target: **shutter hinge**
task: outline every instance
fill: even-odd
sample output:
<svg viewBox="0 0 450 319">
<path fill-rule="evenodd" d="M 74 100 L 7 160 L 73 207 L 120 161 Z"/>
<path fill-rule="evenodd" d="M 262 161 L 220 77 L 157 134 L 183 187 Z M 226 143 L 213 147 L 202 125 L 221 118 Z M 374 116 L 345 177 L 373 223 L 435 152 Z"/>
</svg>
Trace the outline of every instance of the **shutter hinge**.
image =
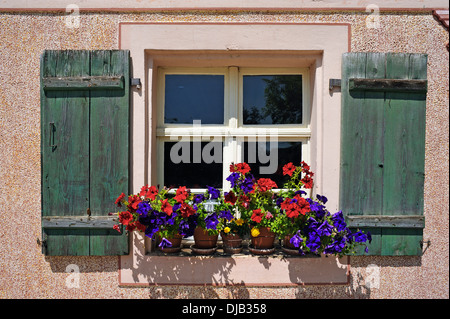
<svg viewBox="0 0 450 319">
<path fill-rule="evenodd" d="M 140 78 L 131 78 L 130 81 L 130 86 L 136 86 L 137 89 L 140 89 L 141 87 L 141 82 Z"/>
<path fill-rule="evenodd" d="M 37 243 L 42 249 L 42 253 L 45 254 L 46 254 L 47 246 L 47 234 L 44 232 L 42 236 L 42 240 L 38 238 L 37 239 Z"/>
<path fill-rule="evenodd" d="M 330 92 L 334 90 L 334 88 L 339 88 L 340 90 L 341 86 L 341 79 L 329 79 L 329 90 Z"/>
</svg>

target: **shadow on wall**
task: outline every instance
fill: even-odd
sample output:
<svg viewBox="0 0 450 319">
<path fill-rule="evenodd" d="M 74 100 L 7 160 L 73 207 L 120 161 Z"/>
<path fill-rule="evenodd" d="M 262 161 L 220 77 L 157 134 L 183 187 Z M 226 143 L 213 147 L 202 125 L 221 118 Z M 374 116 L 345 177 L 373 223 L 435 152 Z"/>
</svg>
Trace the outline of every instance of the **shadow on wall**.
<svg viewBox="0 0 450 319">
<path fill-rule="evenodd" d="M 289 258 L 247 256 L 237 257 L 164 256 L 135 254 L 129 256 L 133 264 L 120 264 L 117 256 L 45 256 L 53 272 L 70 274 L 74 270 L 81 273 L 117 273 L 118 269 L 129 274 L 128 283 L 133 282 L 139 284 L 127 286 L 123 278 L 116 284 L 122 288 L 144 287 L 148 289 L 149 298 L 219 298 L 244 299 L 267 294 L 271 298 L 371 298 L 372 293 L 380 288 L 381 276 L 381 269 L 385 267 L 416 267 L 422 264 L 421 257 L 415 256 L 380 257 L 368 256 L 344 258 L 343 262 L 335 257 L 307 258 L 287 257 Z M 340 272 L 335 273 L 335 280 L 330 279 L 330 269 L 336 272 L 336 266 Z M 351 263 L 350 276 L 347 271 L 347 263 Z M 322 276 L 328 278 L 323 283 L 318 282 Z M 344 272 L 345 280 L 341 279 Z"/>
</svg>

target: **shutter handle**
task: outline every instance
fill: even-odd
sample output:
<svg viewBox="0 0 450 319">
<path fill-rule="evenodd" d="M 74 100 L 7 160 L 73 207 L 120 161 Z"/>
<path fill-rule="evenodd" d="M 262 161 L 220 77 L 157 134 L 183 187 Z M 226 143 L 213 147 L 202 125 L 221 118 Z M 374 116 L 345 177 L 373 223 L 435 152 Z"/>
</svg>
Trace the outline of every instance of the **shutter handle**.
<svg viewBox="0 0 450 319">
<path fill-rule="evenodd" d="M 379 162 L 378 167 L 383 168 L 384 167 L 384 163 L 380 163 Z"/>
<path fill-rule="evenodd" d="M 56 130 L 54 123 L 55 122 L 50 122 L 49 125 L 50 134 L 49 135 L 49 147 L 52 147 L 54 150 L 56 147 L 56 145 L 54 143 L 54 133 Z"/>
</svg>

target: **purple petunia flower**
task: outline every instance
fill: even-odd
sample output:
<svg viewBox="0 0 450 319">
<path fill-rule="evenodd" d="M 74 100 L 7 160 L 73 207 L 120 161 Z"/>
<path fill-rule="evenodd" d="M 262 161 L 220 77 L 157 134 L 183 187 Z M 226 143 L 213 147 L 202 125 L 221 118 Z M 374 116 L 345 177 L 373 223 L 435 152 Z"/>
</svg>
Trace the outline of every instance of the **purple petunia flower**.
<svg viewBox="0 0 450 319">
<path fill-rule="evenodd" d="M 293 236 L 291 237 L 290 242 L 292 244 L 297 248 L 299 248 L 301 243 L 303 240 L 300 236 L 300 231 L 296 231 L 298 232 Z"/>
<path fill-rule="evenodd" d="M 239 173 L 235 172 L 232 173 L 225 179 L 230 182 L 232 188 L 233 188 L 237 185 L 240 175 Z"/>
<path fill-rule="evenodd" d="M 319 236 L 328 236 L 332 235 L 333 227 L 333 226 L 329 224 L 327 220 L 326 220 L 317 228 L 317 232 Z"/>
<path fill-rule="evenodd" d="M 217 189 L 213 187 L 209 186 L 207 186 L 209 194 L 210 194 L 210 199 L 217 199 L 220 195 L 220 190 Z"/>
<path fill-rule="evenodd" d="M 223 218 L 227 220 L 227 221 L 231 221 L 234 218 L 230 211 L 231 210 L 225 210 L 220 212 L 219 218 Z"/>
<path fill-rule="evenodd" d="M 346 240 L 345 237 L 336 236 L 331 244 L 326 247 L 325 246 L 324 253 L 328 254 L 332 254 L 339 253 L 344 249 L 346 244 Z"/>
<path fill-rule="evenodd" d="M 155 233 L 159 231 L 159 227 L 155 225 L 150 225 L 146 228 L 145 233 L 145 235 L 150 238 L 152 238 Z"/>
<path fill-rule="evenodd" d="M 316 195 L 317 199 L 323 203 L 324 204 L 326 204 L 327 200 L 328 201 L 327 197 L 320 195 Z"/>
<path fill-rule="evenodd" d="M 248 174 L 244 180 L 242 182 L 240 186 L 240 187 L 243 191 L 246 194 L 253 190 L 253 184 L 254 184 L 253 180 L 253 176 L 250 174 Z"/>
<path fill-rule="evenodd" d="M 320 247 L 321 242 L 320 240 L 320 236 L 318 236 L 318 234 L 314 232 L 312 232 L 308 234 L 309 236 L 306 242 L 306 246 L 310 249 L 311 252 L 316 252 Z"/>
<path fill-rule="evenodd" d="M 355 242 L 360 243 L 366 242 L 368 239 L 367 235 L 365 234 L 361 231 L 357 231 L 356 233 L 352 233 L 351 235 L 355 241 Z"/>
<path fill-rule="evenodd" d="M 138 205 L 138 209 L 136 211 L 139 215 L 140 216 L 146 217 L 147 215 L 152 209 L 151 205 L 147 202 L 145 201 L 141 201 Z"/>
<path fill-rule="evenodd" d="M 172 247 L 172 243 L 165 238 L 163 238 L 158 246 L 161 248 L 170 247 Z"/>
<path fill-rule="evenodd" d="M 347 227 L 342 211 L 340 211 L 336 213 L 331 216 L 334 226 L 338 232 L 340 232 L 344 231 Z"/>
<path fill-rule="evenodd" d="M 204 194 L 196 194 L 194 197 L 193 202 L 197 204 L 205 200 L 205 198 Z"/>
<path fill-rule="evenodd" d="M 216 214 L 214 213 L 212 213 L 205 217 L 205 221 L 206 229 L 216 230 L 214 229 L 216 229 L 218 224 L 219 224 L 219 221 Z"/>
<path fill-rule="evenodd" d="M 296 195 L 300 194 L 300 196 L 308 194 L 306 192 L 302 190 L 299 190 L 294 193 Z"/>
</svg>

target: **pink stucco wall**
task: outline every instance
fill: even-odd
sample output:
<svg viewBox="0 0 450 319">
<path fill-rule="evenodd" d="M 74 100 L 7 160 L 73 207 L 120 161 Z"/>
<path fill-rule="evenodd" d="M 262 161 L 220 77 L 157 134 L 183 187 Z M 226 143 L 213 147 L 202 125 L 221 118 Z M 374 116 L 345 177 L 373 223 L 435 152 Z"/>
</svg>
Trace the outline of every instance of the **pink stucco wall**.
<svg viewBox="0 0 450 319">
<path fill-rule="evenodd" d="M 0 144 L 1 156 L 0 167 L 1 177 L 0 196 L 2 203 L 0 224 L 0 298 L 236 298 L 448 298 L 449 262 L 449 231 L 448 226 L 449 196 L 449 113 L 448 84 L 449 78 L 449 53 L 445 46 L 449 39 L 448 32 L 435 20 L 430 12 L 381 12 L 380 27 L 376 29 L 366 28 L 366 12 L 306 12 L 290 10 L 269 12 L 234 11 L 164 12 L 116 13 L 82 12 L 78 28 L 67 28 L 65 13 L 39 12 L 0 12 Z M 246 22 L 347 23 L 351 25 L 351 51 L 412 52 L 429 54 L 428 79 L 425 185 L 425 209 L 426 225 L 423 239 L 432 241 L 422 257 L 350 257 L 351 271 L 349 284 L 337 285 L 286 287 L 245 287 L 179 286 L 119 287 L 118 257 L 44 257 L 36 240 L 41 237 L 40 210 L 40 140 L 39 57 L 44 49 L 114 49 L 119 47 L 119 23 L 131 21 L 152 22 Z M 73 276 L 70 272 L 70 264 L 79 268 L 78 287 L 72 288 Z M 367 283 L 375 274 L 379 274 L 377 284 L 370 287 Z"/>
</svg>

